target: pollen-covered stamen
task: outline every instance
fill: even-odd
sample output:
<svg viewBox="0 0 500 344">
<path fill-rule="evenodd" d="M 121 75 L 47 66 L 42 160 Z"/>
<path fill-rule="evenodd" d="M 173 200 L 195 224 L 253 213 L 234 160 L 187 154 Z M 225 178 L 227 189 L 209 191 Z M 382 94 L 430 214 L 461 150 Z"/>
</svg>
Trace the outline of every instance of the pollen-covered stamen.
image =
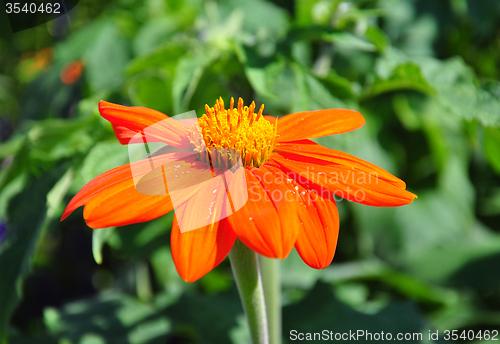
<svg viewBox="0 0 500 344">
<path fill-rule="evenodd" d="M 254 101 L 248 106 L 244 106 L 243 100 L 239 98 L 237 108 L 234 108 L 234 99 L 231 98 L 229 109 L 225 109 L 224 102 L 221 97 L 212 108 L 205 106 L 206 113 L 199 120 L 201 135 L 197 129 L 191 127 L 189 137 L 199 155 L 200 159 L 209 163 L 209 158 L 215 167 L 233 167 L 237 162 L 238 152 L 244 165 L 257 167 L 268 159 L 274 148 L 277 134 L 277 121 L 273 124 L 263 118 L 264 105 L 262 104 L 259 111 L 255 113 L 256 106 Z M 208 150 L 210 157 L 206 155 Z"/>
</svg>

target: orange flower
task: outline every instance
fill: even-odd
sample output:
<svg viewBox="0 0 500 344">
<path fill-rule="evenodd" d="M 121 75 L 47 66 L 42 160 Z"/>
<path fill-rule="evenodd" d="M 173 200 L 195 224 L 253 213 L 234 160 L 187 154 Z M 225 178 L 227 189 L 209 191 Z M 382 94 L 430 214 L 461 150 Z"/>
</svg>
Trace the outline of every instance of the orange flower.
<svg viewBox="0 0 500 344">
<path fill-rule="evenodd" d="M 65 65 L 60 74 L 61 81 L 65 84 L 68 85 L 72 84 L 79 80 L 84 68 L 84 64 L 80 61 L 77 60 L 69 63 Z"/>
<path fill-rule="evenodd" d="M 133 143 L 133 136 L 160 122 L 166 124 L 156 127 L 152 136 L 158 141 L 170 145 L 169 149 L 153 154 L 147 159 L 115 168 L 93 179 L 71 200 L 62 216 L 62 221 L 78 207 L 85 205 L 84 217 L 88 225 L 93 228 L 120 226 L 152 220 L 172 211 L 174 206 L 167 189 L 162 196 L 139 192 L 132 171 L 133 166 L 147 166 L 151 163 L 162 166 L 175 159 L 176 169 L 162 167 L 157 177 L 163 180 L 174 179 L 178 185 L 193 187 L 180 194 L 182 199 L 177 202 L 171 237 L 171 246 L 174 262 L 181 277 L 188 282 L 195 281 L 210 271 L 225 258 L 237 238 L 256 253 L 273 258 L 285 259 L 294 246 L 306 264 L 317 269 L 323 269 L 331 263 L 337 244 L 339 221 L 334 195 L 359 203 L 375 206 L 398 206 L 411 203 L 416 196 L 405 190 L 405 183 L 381 168 L 348 154 L 323 147 L 308 139 L 347 132 L 361 127 L 365 122 L 361 114 L 353 110 L 335 109 L 302 112 L 291 114 L 279 119 L 262 115 L 263 107 L 255 114 L 255 102 L 247 107 L 240 98 L 236 108 L 232 97 L 229 109 L 225 109 L 222 98 L 211 108 L 206 105 L 206 112 L 199 120 L 199 135 L 191 126 L 165 120 L 170 117 L 148 108 L 122 106 L 103 101 L 99 103 L 100 114 L 112 124 L 117 138 L 123 144 Z M 212 197 L 200 183 L 194 186 L 176 170 L 182 166 L 191 178 L 198 179 L 206 172 L 212 175 L 225 175 L 224 187 L 234 197 L 240 188 L 234 181 L 239 178 L 244 180 L 248 189 L 248 199 L 241 208 L 224 218 L 188 232 L 181 232 L 179 223 L 192 221 Z M 245 167 L 229 172 L 232 157 L 212 148 L 227 148 L 238 152 Z M 168 184 L 172 194 L 174 186 Z"/>
<path fill-rule="evenodd" d="M 42 49 L 37 52 L 28 52 L 22 55 L 19 62 L 19 67 L 23 81 L 28 82 L 32 80 L 38 76 L 49 66 L 53 59 L 53 48 L 47 47 Z"/>
</svg>

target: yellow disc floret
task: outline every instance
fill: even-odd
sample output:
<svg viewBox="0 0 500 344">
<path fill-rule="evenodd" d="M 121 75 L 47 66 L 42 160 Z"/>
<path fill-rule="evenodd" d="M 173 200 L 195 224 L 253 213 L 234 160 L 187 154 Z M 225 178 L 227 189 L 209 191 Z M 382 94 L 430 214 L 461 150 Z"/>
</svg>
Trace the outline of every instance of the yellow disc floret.
<svg viewBox="0 0 500 344">
<path fill-rule="evenodd" d="M 240 97 L 236 108 L 234 108 L 234 99 L 231 98 L 229 109 L 225 109 L 223 100 L 221 97 L 212 108 L 205 106 L 206 113 L 198 120 L 200 129 L 191 127 L 189 137 L 200 157 L 204 161 L 212 163 L 214 167 L 233 167 L 240 158 L 244 165 L 257 167 L 268 159 L 275 146 L 275 139 L 277 135 L 277 121 L 273 125 L 262 116 L 264 105 L 262 105 L 256 114 L 254 101 L 248 106 L 244 106 L 243 101 Z"/>
</svg>

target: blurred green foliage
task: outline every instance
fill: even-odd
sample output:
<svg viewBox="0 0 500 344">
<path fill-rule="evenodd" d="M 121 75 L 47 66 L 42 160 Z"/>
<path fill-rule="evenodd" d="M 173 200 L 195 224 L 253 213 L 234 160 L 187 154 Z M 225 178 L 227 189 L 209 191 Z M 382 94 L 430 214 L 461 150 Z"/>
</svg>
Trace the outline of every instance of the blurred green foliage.
<svg viewBox="0 0 500 344">
<path fill-rule="evenodd" d="M 172 213 L 149 223 L 91 231 L 83 221 L 81 209 L 60 224 L 59 219 L 66 204 L 83 185 L 98 174 L 127 162 L 127 150 L 116 141 L 110 125 L 99 116 L 96 103 L 102 99 L 126 105 L 145 106 L 173 115 L 190 110 L 203 111 L 205 103 L 212 104 L 216 98 L 243 97 L 266 105 L 265 114 L 280 116 L 297 111 L 342 107 L 360 110 L 366 118 L 366 126 L 348 134 L 317 139 L 320 144 L 354 154 L 384 168 L 405 180 L 409 189 L 420 197 L 412 204 L 401 208 L 376 208 L 340 201 L 341 230 L 336 256 L 331 266 L 321 272 L 308 268 L 294 251 L 282 264 L 284 338 L 288 341 L 290 331 L 306 332 L 362 330 L 374 332 L 423 332 L 425 340 L 429 330 L 500 330 L 500 20 L 500 3 L 496 0 L 466 0 L 418 1 L 368 0 L 346 1 L 306 0 L 286 1 L 116 0 L 105 2 L 82 0 L 70 15 L 30 30 L 4 36 L 0 41 L 0 223 L 0 237 L 0 341 L 15 343 L 99 344 L 104 343 L 248 343 L 248 331 L 227 260 L 195 284 L 186 284 L 178 277 L 170 255 L 169 241 Z M 72 84 L 63 84 L 60 76 L 68 62 L 81 61 L 85 68 Z"/>
</svg>

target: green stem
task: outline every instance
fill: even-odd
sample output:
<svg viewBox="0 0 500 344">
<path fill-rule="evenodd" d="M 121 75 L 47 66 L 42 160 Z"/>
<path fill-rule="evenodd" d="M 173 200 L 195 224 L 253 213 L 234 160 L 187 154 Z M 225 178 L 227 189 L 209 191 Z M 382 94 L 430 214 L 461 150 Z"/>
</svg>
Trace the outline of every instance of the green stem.
<svg viewBox="0 0 500 344">
<path fill-rule="evenodd" d="M 270 339 L 270 344 L 281 344 L 281 297 L 280 268 L 280 259 L 273 259 L 262 256 L 259 255 L 259 264 L 261 269 L 266 305 L 266 310 L 268 321 L 268 327 Z"/>
<path fill-rule="evenodd" d="M 257 254 L 248 248 L 237 239 L 229 255 L 232 268 L 246 315 L 249 326 L 253 344 L 269 344 L 269 338 L 263 287 L 262 283 L 262 279 L 257 258 Z"/>
</svg>

